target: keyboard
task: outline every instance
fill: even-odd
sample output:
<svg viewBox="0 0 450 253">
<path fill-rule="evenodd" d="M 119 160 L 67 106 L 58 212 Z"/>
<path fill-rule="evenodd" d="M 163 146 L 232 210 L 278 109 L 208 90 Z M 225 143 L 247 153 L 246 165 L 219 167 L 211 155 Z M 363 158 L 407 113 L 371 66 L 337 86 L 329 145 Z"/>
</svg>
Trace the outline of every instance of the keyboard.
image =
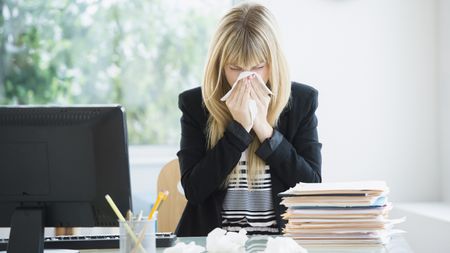
<svg viewBox="0 0 450 253">
<path fill-rule="evenodd" d="M 47 249 L 98 249 L 119 248 L 120 239 L 119 235 L 93 235 L 89 236 L 62 236 L 44 237 L 44 248 Z M 156 247 L 170 247 L 174 245 L 177 238 L 175 234 L 171 233 L 165 233 L 158 232 L 156 235 Z M 0 239 L 0 251 L 6 250 L 8 242 L 8 239 Z"/>
</svg>

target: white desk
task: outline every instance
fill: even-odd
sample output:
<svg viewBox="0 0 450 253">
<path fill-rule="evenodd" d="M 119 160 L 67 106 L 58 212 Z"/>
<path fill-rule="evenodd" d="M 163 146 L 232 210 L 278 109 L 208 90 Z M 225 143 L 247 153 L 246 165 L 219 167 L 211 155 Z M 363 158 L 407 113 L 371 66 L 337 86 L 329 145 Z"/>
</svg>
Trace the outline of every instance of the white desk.
<svg viewBox="0 0 450 253">
<path fill-rule="evenodd" d="M 306 247 L 309 253 L 323 253 L 327 252 L 340 253 L 348 252 L 355 253 L 411 253 L 413 252 L 406 241 L 402 236 L 395 236 L 388 245 L 377 247 L 364 248 L 358 247 Z M 186 243 L 193 241 L 198 245 L 205 246 L 206 242 L 206 237 L 182 237 L 177 240 Z M 113 250 L 81 250 L 80 253 L 117 253 L 119 252 L 118 248 Z M 164 250 L 164 248 L 157 248 L 157 253 L 162 253 Z M 247 249 L 253 245 L 246 245 L 246 249 Z"/>
</svg>

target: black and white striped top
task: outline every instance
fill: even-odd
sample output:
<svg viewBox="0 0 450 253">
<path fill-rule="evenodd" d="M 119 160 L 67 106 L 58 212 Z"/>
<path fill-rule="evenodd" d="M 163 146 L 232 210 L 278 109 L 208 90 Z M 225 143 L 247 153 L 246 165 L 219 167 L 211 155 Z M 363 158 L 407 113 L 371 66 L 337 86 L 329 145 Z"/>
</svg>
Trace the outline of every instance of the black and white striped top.
<svg viewBox="0 0 450 253">
<path fill-rule="evenodd" d="M 252 184 L 251 188 L 248 187 L 246 153 L 244 152 L 239 163 L 237 168 L 240 172 L 237 177 L 232 177 L 229 182 L 226 195 L 223 203 L 222 218 L 222 228 L 228 231 L 233 231 L 237 232 L 242 228 L 246 229 L 248 234 L 279 234 L 274 211 L 273 205 L 271 185 L 271 178 L 269 170 L 269 166 L 266 165 L 264 174 L 258 175 Z"/>
</svg>

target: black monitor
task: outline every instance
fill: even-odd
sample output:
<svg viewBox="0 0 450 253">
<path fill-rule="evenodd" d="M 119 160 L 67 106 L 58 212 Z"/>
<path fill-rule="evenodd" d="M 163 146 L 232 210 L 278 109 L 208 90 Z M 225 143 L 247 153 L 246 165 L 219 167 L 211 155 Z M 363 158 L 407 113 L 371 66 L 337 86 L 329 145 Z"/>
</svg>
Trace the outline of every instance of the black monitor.
<svg viewBox="0 0 450 253">
<path fill-rule="evenodd" d="M 50 107 L 24 106 L 0 107 L 0 227 L 11 227 L 8 248 L 8 253 L 21 252 L 43 252 L 44 227 L 73 227 L 118 226 L 117 218 L 105 199 L 105 194 L 109 194 L 123 214 L 131 208 L 131 193 L 128 154 L 126 123 L 124 109 L 119 105 L 104 106 Z"/>
</svg>

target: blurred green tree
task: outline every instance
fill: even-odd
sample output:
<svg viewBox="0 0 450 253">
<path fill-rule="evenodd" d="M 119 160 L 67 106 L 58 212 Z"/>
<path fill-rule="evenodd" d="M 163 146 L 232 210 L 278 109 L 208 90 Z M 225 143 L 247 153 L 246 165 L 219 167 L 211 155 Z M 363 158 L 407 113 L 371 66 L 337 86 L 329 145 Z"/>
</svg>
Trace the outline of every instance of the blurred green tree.
<svg viewBox="0 0 450 253">
<path fill-rule="evenodd" d="M 210 36 L 222 11 L 230 6 L 232 2 L 226 2 L 207 0 L 185 1 L 169 0 L 34 0 L 0 0 L 0 104 L 57 104 L 62 105 L 83 104 L 119 103 L 124 105 L 127 111 L 129 138 L 131 144 L 176 144 L 179 138 L 179 114 L 177 106 L 177 96 L 182 90 L 199 85 Z"/>
</svg>

